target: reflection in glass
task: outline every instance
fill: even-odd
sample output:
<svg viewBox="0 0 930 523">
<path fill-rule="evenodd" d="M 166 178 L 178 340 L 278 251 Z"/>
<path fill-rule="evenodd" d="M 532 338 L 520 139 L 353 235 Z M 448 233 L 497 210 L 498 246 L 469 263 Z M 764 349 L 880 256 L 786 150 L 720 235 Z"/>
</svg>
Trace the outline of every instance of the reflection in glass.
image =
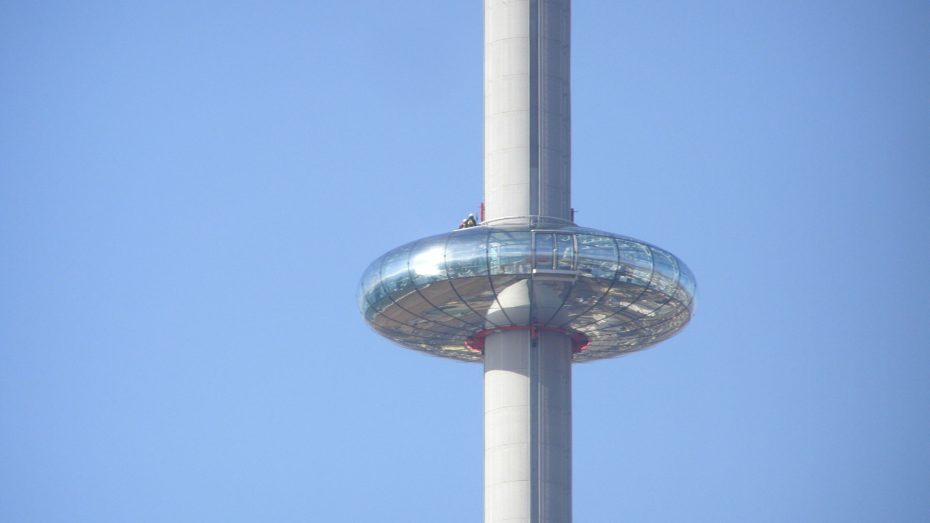
<svg viewBox="0 0 930 523">
<path fill-rule="evenodd" d="M 591 316 L 591 310 L 603 299 L 609 288 L 611 282 L 592 278 L 580 278 L 575 281 L 559 315 L 559 327 L 565 327 L 572 324 L 581 326 L 595 321 Z"/>
<path fill-rule="evenodd" d="M 410 255 L 410 271 L 413 276 L 414 282 L 417 287 L 422 287 L 434 281 L 445 278 L 445 251 L 446 237 L 431 237 L 416 243 Z"/>
<path fill-rule="evenodd" d="M 576 235 L 578 247 L 578 270 L 583 274 L 600 279 L 613 280 L 618 267 L 618 257 L 617 246 L 612 238 L 585 234 Z"/>
<path fill-rule="evenodd" d="M 488 245 L 489 268 L 491 274 L 526 274 L 530 272 L 532 267 L 532 261 L 530 251 L 530 231 L 496 231 L 491 233 Z"/>
<path fill-rule="evenodd" d="M 411 245 L 409 244 L 392 251 L 383 257 L 381 269 L 381 278 L 386 291 L 391 298 L 395 300 L 408 293 L 413 291 L 414 287 L 408 272 L 408 262 Z"/>
<path fill-rule="evenodd" d="M 358 302 L 364 317 L 377 332 L 406 347 L 467 361 L 480 361 L 481 354 L 465 348 L 465 341 L 486 328 L 538 325 L 586 335 L 590 343 L 585 351 L 575 354 L 574 361 L 586 361 L 636 351 L 671 336 L 690 320 L 696 286 L 692 272 L 670 253 L 636 240 L 591 229 L 567 226 L 536 230 L 481 226 L 428 237 L 390 251 L 367 267 L 359 285 Z M 493 314 L 494 324 L 487 318 L 491 308 L 500 309 L 498 298 L 507 288 L 528 293 L 531 308 Z M 522 280 L 529 280 L 529 286 L 516 285 Z"/>
<path fill-rule="evenodd" d="M 656 248 L 652 248 L 655 270 L 658 274 L 659 278 L 654 278 L 654 285 L 660 290 L 671 296 L 672 296 L 678 281 L 678 265 L 674 257 L 667 252 Z"/>
<path fill-rule="evenodd" d="M 647 286 L 651 279 L 653 266 L 652 257 L 652 253 L 647 245 L 625 239 L 617 238 L 618 256 L 621 266 L 620 272 L 617 276 L 618 280 L 624 283 L 643 286 Z"/>
<path fill-rule="evenodd" d="M 542 233 L 538 232 L 534 234 L 535 246 L 535 268 L 543 270 L 553 270 L 553 252 L 555 248 L 553 233 Z"/>
<path fill-rule="evenodd" d="M 680 275 L 679 282 L 680 287 L 676 295 L 679 301 L 687 305 L 689 308 L 693 310 L 697 291 L 695 277 L 688 267 L 681 263 L 679 264 L 681 273 Z"/>
<path fill-rule="evenodd" d="M 557 258 L 556 269 L 569 271 L 574 268 L 573 259 L 574 261 L 574 239 L 573 235 L 565 234 L 559 234 L 557 237 Z"/>
<path fill-rule="evenodd" d="M 488 271 L 488 263 L 487 248 L 488 232 L 482 228 L 471 228 L 458 231 L 450 236 L 445 248 L 445 261 L 450 278 L 463 278 L 486 275 Z"/>
</svg>

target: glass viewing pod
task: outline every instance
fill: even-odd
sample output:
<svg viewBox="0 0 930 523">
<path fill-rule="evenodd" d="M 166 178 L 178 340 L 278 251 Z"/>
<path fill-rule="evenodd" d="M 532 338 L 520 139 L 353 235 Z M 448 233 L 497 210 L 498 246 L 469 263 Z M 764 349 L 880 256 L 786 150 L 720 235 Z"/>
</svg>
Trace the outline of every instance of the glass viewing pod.
<svg viewBox="0 0 930 523">
<path fill-rule="evenodd" d="M 381 334 L 403 346 L 441 356 L 470 361 L 481 361 L 484 336 L 499 330 L 516 329 L 558 330 L 572 337 L 575 349 L 573 360 L 579 362 L 617 356 L 642 349 L 672 336 L 689 321 L 694 310 L 695 278 L 685 264 L 665 250 L 637 240 L 560 221 L 524 220 L 518 223 L 503 221 L 427 237 L 391 250 L 373 262 L 364 273 L 358 294 L 359 307 L 369 324 Z"/>
</svg>

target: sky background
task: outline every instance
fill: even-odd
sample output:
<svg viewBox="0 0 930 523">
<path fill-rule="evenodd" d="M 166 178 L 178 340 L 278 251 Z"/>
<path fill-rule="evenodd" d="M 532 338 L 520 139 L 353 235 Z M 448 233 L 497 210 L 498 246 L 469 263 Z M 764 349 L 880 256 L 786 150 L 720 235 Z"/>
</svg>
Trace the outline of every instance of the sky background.
<svg viewBox="0 0 930 523">
<path fill-rule="evenodd" d="M 355 306 L 357 282 L 368 262 L 401 243 L 452 229 L 482 200 L 482 3 L 474 0 L 28 2 L 0 0 L 0 522 L 476 522 L 482 515 L 482 368 L 396 347 L 367 328 Z M 632 236 L 668 249 L 686 261 L 699 281 L 698 314 L 680 335 L 644 353 L 574 367 L 574 513 L 576 522 L 927 522 L 930 518 L 930 6 L 927 2 L 723 1 L 692 2 L 576 0 L 573 7 L 573 201 L 579 224 Z"/>
</svg>

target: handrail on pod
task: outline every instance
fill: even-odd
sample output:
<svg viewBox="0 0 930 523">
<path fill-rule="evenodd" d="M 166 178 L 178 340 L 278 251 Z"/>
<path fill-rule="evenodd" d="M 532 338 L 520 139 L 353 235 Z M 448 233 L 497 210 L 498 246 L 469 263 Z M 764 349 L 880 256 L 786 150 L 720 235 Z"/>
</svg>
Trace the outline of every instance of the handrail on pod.
<svg viewBox="0 0 930 523">
<path fill-rule="evenodd" d="M 549 225 L 567 225 L 572 226 L 576 225 L 573 221 L 551 216 L 541 215 L 525 215 L 523 216 L 509 216 L 496 218 L 483 221 L 478 225 L 521 225 L 525 223 L 531 228 Z"/>
</svg>

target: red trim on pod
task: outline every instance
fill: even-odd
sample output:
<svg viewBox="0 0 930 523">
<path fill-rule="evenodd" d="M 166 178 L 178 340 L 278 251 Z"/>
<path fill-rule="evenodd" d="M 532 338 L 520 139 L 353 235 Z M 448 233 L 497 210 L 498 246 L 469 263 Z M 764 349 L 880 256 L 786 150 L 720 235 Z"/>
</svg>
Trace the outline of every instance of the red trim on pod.
<svg viewBox="0 0 930 523">
<path fill-rule="evenodd" d="M 584 334 L 580 332 L 566 329 L 545 326 L 536 324 L 531 325 L 513 326 L 506 326 L 482 330 L 465 340 L 464 345 L 470 350 L 483 353 L 485 345 L 485 339 L 490 335 L 499 332 L 528 330 L 533 338 L 537 338 L 540 332 L 554 332 L 563 334 L 570 337 L 572 341 L 572 353 L 578 353 L 584 351 L 590 343 L 590 339 Z"/>
</svg>

